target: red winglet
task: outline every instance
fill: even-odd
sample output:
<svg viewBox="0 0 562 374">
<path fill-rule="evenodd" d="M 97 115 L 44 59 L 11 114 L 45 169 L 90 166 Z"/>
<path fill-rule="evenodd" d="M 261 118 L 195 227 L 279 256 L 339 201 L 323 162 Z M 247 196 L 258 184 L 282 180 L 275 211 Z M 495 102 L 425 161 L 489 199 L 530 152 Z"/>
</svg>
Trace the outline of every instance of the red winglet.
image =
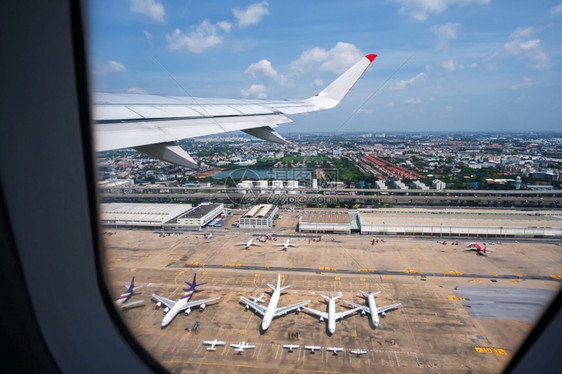
<svg viewBox="0 0 562 374">
<path fill-rule="evenodd" d="M 370 60 L 371 63 L 377 56 L 376 54 L 370 54 L 368 55 L 364 56 Z"/>
</svg>

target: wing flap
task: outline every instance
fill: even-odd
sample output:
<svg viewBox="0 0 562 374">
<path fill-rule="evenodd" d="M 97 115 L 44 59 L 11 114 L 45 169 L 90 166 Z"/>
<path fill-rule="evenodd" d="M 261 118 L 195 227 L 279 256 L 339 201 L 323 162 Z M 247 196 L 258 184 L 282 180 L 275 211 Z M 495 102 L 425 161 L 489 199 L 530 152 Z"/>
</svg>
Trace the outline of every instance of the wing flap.
<svg viewBox="0 0 562 374">
<path fill-rule="evenodd" d="M 397 304 L 387 305 L 389 306 L 379 307 L 378 306 L 377 311 L 380 315 L 380 313 L 385 312 L 389 310 L 394 309 L 401 305 L 401 303 L 395 303 Z"/>
<path fill-rule="evenodd" d="M 316 315 L 325 319 L 328 319 L 328 313 L 319 311 L 311 308 L 305 307 L 302 308 Z"/>
</svg>

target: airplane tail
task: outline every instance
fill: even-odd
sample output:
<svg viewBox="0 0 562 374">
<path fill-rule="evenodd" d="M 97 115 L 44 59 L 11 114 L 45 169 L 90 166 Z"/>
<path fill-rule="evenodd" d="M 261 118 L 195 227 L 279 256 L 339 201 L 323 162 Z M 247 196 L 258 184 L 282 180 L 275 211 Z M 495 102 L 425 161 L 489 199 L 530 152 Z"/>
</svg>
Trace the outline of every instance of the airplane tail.
<svg viewBox="0 0 562 374">
<path fill-rule="evenodd" d="M 133 276 L 131 281 L 130 288 L 134 289 L 135 288 L 134 283 L 135 277 Z"/>
<path fill-rule="evenodd" d="M 364 290 L 359 290 L 359 292 L 363 295 L 361 296 L 368 297 L 369 292 L 363 291 Z M 377 291 L 375 292 L 370 292 L 373 296 L 381 293 L 381 291 Z"/>
<path fill-rule="evenodd" d="M 367 55 L 341 75 L 317 95 L 305 100 L 322 109 L 329 109 L 335 107 L 347 94 L 356 82 L 370 65 L 377 55 L 373 54 Z"/>
<path fill-rule="evenodd" d="M 323 295 L 320 295 L 324 298 L 329 301 L 331 299 L 336 300 L 342 297 L 344 295 L 340 293 L 339 295 L 335 296 L 331 296 L 331 297 Z"/>
<path fill-rule="evenodd" d="M 185 283 L 190 286 L 189 290 L 195 290 L 196 287 L 201 286 L 207 283 L 206 282 L 198 284 L 196 282 L 196 274 L 194 274 L 194 277 L 192 283 L 186 281 L 183 283 Z"/>
</svg>

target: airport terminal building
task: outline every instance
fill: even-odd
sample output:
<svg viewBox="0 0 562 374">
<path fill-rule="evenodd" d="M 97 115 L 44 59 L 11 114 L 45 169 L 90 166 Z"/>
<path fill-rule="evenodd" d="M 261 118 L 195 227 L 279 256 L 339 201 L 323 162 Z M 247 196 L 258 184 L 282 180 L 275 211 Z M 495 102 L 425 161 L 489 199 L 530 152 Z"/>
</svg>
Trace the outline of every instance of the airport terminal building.
<svg viewBox="0 0 562 374">
<path fill-rule="evenodd" d="M 239 228 L 244 229 L 271 229 L 274 224 L 275 217 L 278 211 L 278 207 L 274 205 L 270 204 L 262 204 L 260 205 L 256 205 L 251 208 L 240 217 L 239 222 Z"/>
<path fill-rule="evenodd" d="M 100 216 L 103 225 L 113 227 L 129 227 L 160 228 L 165 224 L 186 213 L 192 208 L 192 204 L 168 204 L 138 203 L 104 203 L 100 205 Z"/>
<path fill-rule="evenodd" d="M 218 216 L 224 213 L 224 204 L 220 203 L 202 203 L 195 208 L 191 210 L 177 218 L 177 226 L 189 227 L 199 229 L 206 225 Z"/>
<path fill-rule="evenodd" d="M 299 218 L 298 229 L 299 232 L 328 233 L 337 233 L 350 234 L 352 228 L 350 214 L 348 210 L 339 210 L 335 209 L 323 210 L 308 209 L 310 210 L 305 210 Z"/>
</svg>

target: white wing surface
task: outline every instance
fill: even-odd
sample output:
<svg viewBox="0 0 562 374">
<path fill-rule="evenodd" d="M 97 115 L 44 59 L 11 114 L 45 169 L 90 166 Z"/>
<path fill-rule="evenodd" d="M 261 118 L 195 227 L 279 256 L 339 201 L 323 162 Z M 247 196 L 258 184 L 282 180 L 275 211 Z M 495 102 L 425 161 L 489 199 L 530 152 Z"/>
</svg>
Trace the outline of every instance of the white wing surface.
<svg viewBox="0 0 562 374">
<path fill-rule="evenodd" d="M 180 311 L 189 308 L 195 307 L 214 301 L 218 300 L 222 297 L 215 297 L 217 298 L 206 299 L 194 301 L 189 302 L 184 305 L 180 310 Z"/>
<path fill-rule="evenodd" d="M 240 299 L 250 307 L 263 316 L 265 314 L 266 308 L 244 297 L 240 297 Z"/>
<path fill-rule="evenodd" d="M 182 149 L 175 142 L 184 139 L 241 130 L 258 138 L 283 144 L 286 140 L 273 130 L 278 125 L 292 121 L 286 115 L 318 111 L 333 108 L 340 102 L 372 62 L 376 56 L 372 54 L 364 57 L 340 76 L 317 95 L 303 100 L 275 101 L 269 100 L 209 99 L 175 96 L 164 96 L 135 94 L 93 93 L 93 115 L 96 138 L 96 151 L 102 151 L 125 148 L 133 148 L 162 160 L 193 168 L 197 168 L 197 163 Z"/>
<path fill-rule="evenodd" d="M 326 312 L 319 311 L 311 308 L 305 307 L 303 308 L 310 312 L 317 315 L 322 318 L 324 319 L 328 319 L 328 313 Z"/>
<path fill-rule="evenodd" d="M 306 301 L 305 301 L 288 306 L 282 307 L 277 309 L 275 315 L 275 317 L 277 317 L 288 313 L 301 307 L 305 307 L 303 306 L 306 305 L 312 301 L 308 300 Z"/>
<path fill-rule="evenodd" d="M 366 313 L 370 313 L 370 308 L 366 306 L 362 305 L 352 302 L 351 301 L 343 300 L 346 303 L 356 308 L 358 308 L 365 312 Z"/>
<path fill-rule="evenodd" d="M 152 298 L 160 302 L 170 309 L 173 308 L 176 303 L 176 302 L 166 298 L 160 296 L 156 294 L 152 294 Z"/>
<path fill-rule="evenodd" d="M 382 307 L 379 307 L 378 306 L 377 311 L 379 314 L 385 312 L 389 310 L 394 309 L 401 305 L 401 303 L 398 303 L 394 304 Z"/>
<path fill-rule="evenodd" d="M 341 319 L 348 315 L 353 313 L 360 309 L 361 308 L 355 308 L 353 309 L 348 310 L 341 312 L 335 313 L 335 318 L 336 320 Z"/>
</svg>

